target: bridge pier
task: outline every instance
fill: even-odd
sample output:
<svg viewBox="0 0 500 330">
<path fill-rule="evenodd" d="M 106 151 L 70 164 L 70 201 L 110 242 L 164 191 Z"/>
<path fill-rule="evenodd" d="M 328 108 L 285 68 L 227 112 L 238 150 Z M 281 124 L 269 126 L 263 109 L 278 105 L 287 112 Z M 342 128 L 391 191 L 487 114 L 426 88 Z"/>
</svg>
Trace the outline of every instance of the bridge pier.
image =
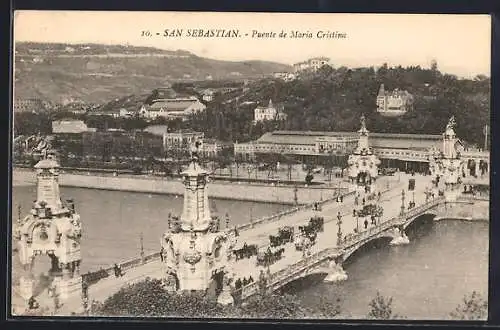
<svg viewBox="0 0 500 330">
<path fill-rule="evenodd" d="M 218 304 L 227 305 L 234 304 L 234 299 L 231 293 L 230 280 L 230 279 L 225 272 L 223 280 L 223 285 L 222 290 L 217 299 Z"/>
<path fill-rule="evenodd" d="M 328 270 L 329 270 L 328 274 L 324 279 L 323 281 L 329 283 L 341 282 L 347 280 L 348 277 L 346 272 L 345 271 L 342 267 L 341 259 L 340 258 L 336 260 L 330 260 L 328 263 Z"/>
<path fill-rule="evenodd" d="M 390 241 L 390 245 L 405 245 L 410 243 L 409 239 L 406 234 L 403 227 L 402 226 L 400 227 L 395 227 L 393 230 L 393 238 L 391 242 Z"/>
</svg>

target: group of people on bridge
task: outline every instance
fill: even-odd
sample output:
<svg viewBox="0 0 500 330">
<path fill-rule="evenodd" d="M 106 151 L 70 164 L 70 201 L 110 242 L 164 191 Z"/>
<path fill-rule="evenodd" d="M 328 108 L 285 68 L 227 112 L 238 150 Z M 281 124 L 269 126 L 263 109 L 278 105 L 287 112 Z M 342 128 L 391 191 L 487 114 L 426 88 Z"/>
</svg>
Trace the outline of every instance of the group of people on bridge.
<svg viewBox="0 0 500 330">
<path fill-rule="evenodd" d="M 254 280 L 252 276 L 250 275 L 248 279 L 245 276 L 243 279 L 239 278 L 235 281 L 235 289 L 238 290 L 241 288 L 254 282 Z"/>
</svg>

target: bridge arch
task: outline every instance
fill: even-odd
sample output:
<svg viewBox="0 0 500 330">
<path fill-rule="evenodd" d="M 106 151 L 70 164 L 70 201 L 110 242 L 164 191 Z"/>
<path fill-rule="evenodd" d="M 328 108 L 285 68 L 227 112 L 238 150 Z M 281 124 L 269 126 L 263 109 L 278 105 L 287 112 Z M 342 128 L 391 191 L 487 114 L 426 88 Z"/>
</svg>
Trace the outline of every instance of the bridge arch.
<svg viewBox="0 0 500 330">
<path fill-rule="evenodd" d="M 319 268 L 315 268 L 305 273 L 303 273 L 287 282 L 281 285 L 273 291 L 280 294 L 292 292 L 297 292 L 312 286 L 317 283 L 322 281 L 329 273 L 327 267 L 321 267 Z"/>
<path fill-rule="evenodd" d="M 352 262 L 352 257 L 362 253 L 371 247 L 372 248 L 378 246 L 379 244 L 384 245 L 389 245 L 389 244 L 395 236 L 393 232 L 393 228 L 380 233 L 375 236 L 370 237 L 344 250 L 345 251 L 342 257 L 342 263 L 344 264 Z"/>
<path fill-rule="evenodd" d="M 435 210 L 428 210 L 423 213 L 415 217 L 409 219 L 402 224 L 402 226 L 405 231 L 409 228 L 414 227 L 414 226 L 423 223 L 421 222 L 433 221 L 434 219 L 437 215 L 437 211 Z"/>
</svg>

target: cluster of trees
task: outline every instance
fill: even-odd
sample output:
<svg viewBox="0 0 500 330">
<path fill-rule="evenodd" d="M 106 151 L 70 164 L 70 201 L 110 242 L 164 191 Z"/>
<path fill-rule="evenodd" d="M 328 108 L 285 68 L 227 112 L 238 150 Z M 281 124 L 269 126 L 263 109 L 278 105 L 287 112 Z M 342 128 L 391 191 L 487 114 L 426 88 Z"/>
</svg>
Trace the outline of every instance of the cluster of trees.
<svg viewBox="0 0 500 330">
<path fill-rule="evenodd" d="M 170 317 L 204 318 L 208 317 L 217 318 L 268 318 L 273 319 L 319 317 L 332 318 L 338 315 L 339 311 L 338 306 L 327 304 L 319 311 L 313 311 L 304 307 L 293 297 L 289 295 L 283 295 L 265 294 L 257 296 L 246 301 L 242 304 L 225 306 L 218 304 L 214 299 L 199 292 L 179 294 L 167 292 L 162 285 L 161 280 L 153 279 L 148 279 L 135 284 L 129 285 L 110 297 L 101 304 L 93 304 L 92 314 L 96 316 L 119 316 Z"/>
<path fill-rule="evenodd" d="M 364 112 L 370 130 L 375 132 L 440 134 L 451 116 L 455 115 L 458 124 L 457 134 L 473 143 L 480 144 L 483 140 L 483 128 L 489 121 L 490 78 L 479 76 L 474 79 L 459 79 L 455 76 L 439 72 L 436 65 L 431 69 L 423 69 L 418 66 L 404 68 L 400 66 L 390 68 L 385 64 L 376 71 L 373 67 L 356 69 L 324 67 L 315 73 L 311 73 L 298 80 L 286 82 L 280 80 L 264 79 L 249 86 L 249 90 L 238 98 L 233 98 L 230 102 L 222 96 L 214 101 L 206 112 L 198 114 L 191 120 L 191 124 L 199 129 L 207 128 L 207 136 L 242 141 L 254 139 L 265 132 L 277 129 L 298 130 L 352 131 L 359 129 L 359 118 Z M 376 111 L 376 97 L 382 82 L 388 91 L 397 88 L 407 90 L 415 96 L 414 110 L 398 118 L 381 117 Z M 266 105 L 270 98 L 275 103 L 284 103 L 287 119 L 282 122 L 271 122 L 252 125 L 254 106 L 246 107 L 238 104 L 248 101 Z"/>
<path fill-rule="evenodd" d="M 341 312 L 339 299 L 336 303 L 332 303 L 325 297 L 320 297 L 314 310 L 303 306 L 293 295 L 283 294 L 262 293 L 241 303 L 227 306 L 220 305 L 213 298 L 198 292 L 177 294 L 166 291 L 162 284 L 161 280 L 148 278 L 143 281 L 129 285 L 121 289 L 102 303 L 93 302 L 91 312 L 92 316 L 119 316 L 152 317 L 223 318 L 258 318 L 275 319 L 338 318 Z M 487 315 L 487 304 L 477 292 L 473 292 L 471 295 L 464 297 L 464 301 L 450 315 L 451 319 L 466 320 L 484 320 Z M 369 311 L 366 318 L 384 320 L 406 318 L 393 312 L 393 298 L 382 296 L 378 291 L 376 296 L 369 304 Z"/>
</svg>

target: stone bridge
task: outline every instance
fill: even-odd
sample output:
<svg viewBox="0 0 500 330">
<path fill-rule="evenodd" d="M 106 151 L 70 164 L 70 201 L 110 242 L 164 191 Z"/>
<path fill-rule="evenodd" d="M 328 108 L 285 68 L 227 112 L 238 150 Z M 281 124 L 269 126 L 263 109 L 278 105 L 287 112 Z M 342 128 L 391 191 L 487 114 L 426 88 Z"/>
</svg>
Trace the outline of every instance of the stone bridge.
<svg viewBox="0 0 500 330">
<path fill-rule="evenodd" d="M 405 244 L 397 241 L 405 237 L 405 229 L 417 220 L 423 216 L 428 215 L 435 217 L 441 215 L 448 215 L 450 209 L 457 209 L 457 205 L 463 204 L 464 208 L 470 210 L 470 205 L 477 201 L 462 199 L 452 202 L 446 201 L 445 197 L 438 197 L 407 211 L 403 214 L 383 222 L 364 231 L 345 238 L 339 246 L 324 249 L 305 258 L 274 273 L 268 274 L 265 281 L 265 289 L 268 291 L 275 291 L 296 280 L 314 274 L 329 274 L 336 273 L 340 280 L 347 278 L 342 268 L 342 263 L 346 261 L 352 254 L 366 244 L 380 238 L 387 238 L 391 240 L 391 244 Z M 257 281 L 240 289 L 241 293 L 241 299 L 245 299 L 258 293 L 263 290 L 263 286 L 261 282 Z"/>
</svg>

